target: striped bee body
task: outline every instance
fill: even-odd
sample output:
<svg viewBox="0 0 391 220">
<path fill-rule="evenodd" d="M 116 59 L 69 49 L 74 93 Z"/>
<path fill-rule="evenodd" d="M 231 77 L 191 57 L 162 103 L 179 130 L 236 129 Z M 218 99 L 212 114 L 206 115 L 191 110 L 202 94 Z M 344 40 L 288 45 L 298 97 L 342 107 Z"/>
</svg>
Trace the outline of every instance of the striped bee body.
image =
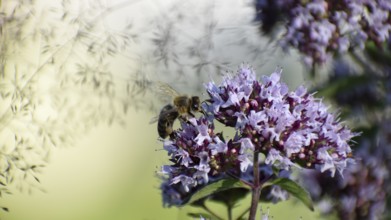
<svg viewBox="0 0 391 220">
<path fill-rule="evenodd" d="M 162 108 L 159 115 L 157 128 L 159 136 L 164 139 L 172 135 L 173 131 L 173 124 L 175 120 L 179 117 L 179 113 L 176 108 L 176 107 L 171 104 L 168 104 Z"/>
</svg>

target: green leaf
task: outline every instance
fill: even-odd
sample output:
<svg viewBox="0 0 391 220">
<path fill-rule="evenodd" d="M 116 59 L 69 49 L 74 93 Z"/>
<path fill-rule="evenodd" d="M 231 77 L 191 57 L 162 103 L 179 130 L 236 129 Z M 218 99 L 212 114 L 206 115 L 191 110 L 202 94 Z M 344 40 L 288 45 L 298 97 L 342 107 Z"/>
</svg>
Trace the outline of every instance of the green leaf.
<svg viewBox="0 0 391 220">
<path fill-rule="evenodd" d="M 229 178 L 227 179 L 222 179 L 215 182 L 209 184 L 205 186 L 193 194 L 191 196 L 188 200 L 188 201 L 181 205 L 184 205 L 188 203 L 192 203 L 196 201 L 206 197 L 225 190 L 236 188 L 250 188 L 244 184 L 240 181 L 235 179 Z"/>
<path fill-rule="evenodd" d="M 386 107 L 384 101 L 386 97 L 382 94 L 385 93 L 385 86 L 383 82 L 375 77 L 375 74 L 370 74 L 359 74 L 351 75 L 339 78 L 330 78 L 328 82 L 323 85 L 316 88 L 312 91 L 317 91 L 316 94 L 317 97 L 324 97 L 336 101 L 340 108 L 341 108 L 340 113 L 341 118 L 345 118 L 350 117 L 353 115 L 352 109 L 356 109 L 356 105 L 361 107 L 368 111 L 377 110 L 382 110 Z"/>
<path fill-rule="evenodd" d="M 314 211 L 313 202 L 311 198 L 309 193 L 302 187 L 298 184 L 292 180 L 287 178 L 279 178 L 269 182 L 264 186 L 276 185 L 280 186 L 283 189 L 287 191 L 293 196 L 300 200 L 302 202 L 312 211 Z"/>
<path fill-rule="evenodd" d="M 387 44 L 386 43 L 382 45 L 381 49 L 376 45 L 372 42 L 365 44 L 365 51 L 372 61 L 378 64 L 385 65 L 389 65 L 391 60 L 391 51 L 387 48 Z"/>
<path fill-rule="evenodd" d="M 317 94 L 316 92 L 316 96 L 321 97 L 327 97 L 332 98 L 336 96 L 338 94 L 346 91 L 350 91 L 353 88 L 369 84 L 368 83 L 368 82 L 373 81 L 368 75 L 350 75 L 352 76 L 348 76 L 338 79 L 334 79 L 322 87 L 320 87 L 316 88 Z"/>
<path fill-rule="evenodd" d="M 233 207 L 240 201 L 247 196 L 247 194 L 251 191 L 247 188 L 233 188 L 218 192 L 214 194 L 210 197 L 210 200 L 216 202 L 224 204 L 227 207 Z"/>
</svg>

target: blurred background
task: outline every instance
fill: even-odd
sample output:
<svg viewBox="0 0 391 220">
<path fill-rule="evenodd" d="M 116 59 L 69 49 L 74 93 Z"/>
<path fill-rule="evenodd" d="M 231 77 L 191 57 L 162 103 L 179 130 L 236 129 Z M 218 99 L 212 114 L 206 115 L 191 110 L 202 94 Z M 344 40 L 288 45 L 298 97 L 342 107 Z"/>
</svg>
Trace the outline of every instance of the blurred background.
<svg viewBox="0 0 391 220">
<path fill-rule="evenodd" d="M 334 103 L 332 95 L 340 94 L 338 88 L 358 88 L 356 83 L 347 87 L 336 78 L 330 79 L 330 72 L 337 71 L 335 63 L 322 64 L 321 68 L 307 67 L 296 50 L 283 51 L 275 39 L 283 35 L 279 29 L 266 35 L 261 28 L 262 23 L 256 3 L 261 1 L 220 0 L 216 1 L 140 0 L 91 1 L 63 0 L 2 0 L 0 22 L 1 27 L 0 136 L 0 191 L 1 195 L 0 206 L 4 207 L 0 215 L 2 219 L 27 220 L 94 219 L 193 219 L 185 215 L 189 208 L 163 208 L 160 188 L 160 179 L 155 175 L 162 165 L 167 163 L 168 156 L 162 149 L 162 142 L 158 140 L 157 125 L 148 123 L 166 103 L 158 99 L 155 90 L 157 81 L 167 83 L 183 94 L 194 94 L 206 98 L 202 84 L 211 80 L 219 81 L 226 72 L 235 71 L 242 62 L 253 66 L 258 76 L 269 75 L 278 67 L 283 68 L 282 78 L 292 90 L 303 84 L 321 90 L 320 94 L 331 97 L 324 102 Z M 336 214 L 321 217 L 318 208 L 313 213 L 294 199 L 276 204 L 261 204 L 265 211 L 268 207 L 274 219 L 335 219 Z M 337 106 L 343 115 L 351 115 L 351 106 L 346 108 Z M 353 124 L 360 119 L 357 115 L 347 123 Z M 351 96 L 345 96 L 341 102 L 352 101 Z M 368 82 L 366 78 L 359 82 Z M 329 81 L 337 84 L 329 85 Z"/>
</svg>

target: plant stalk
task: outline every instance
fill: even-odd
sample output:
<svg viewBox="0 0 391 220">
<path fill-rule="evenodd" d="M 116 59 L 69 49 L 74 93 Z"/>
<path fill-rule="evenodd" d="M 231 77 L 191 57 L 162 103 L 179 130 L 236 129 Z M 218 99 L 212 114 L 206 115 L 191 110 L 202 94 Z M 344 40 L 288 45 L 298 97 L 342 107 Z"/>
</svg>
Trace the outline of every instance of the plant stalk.
<svg viewBox="0 0 391 220">
<path fill-rule="evenodd" d="M 261 186 L 259 176 L 259 153 L 258 151 L 254 151 L 253 166 L 253 175 L 254 177 L 252 189 L 252 196 L 250 209 L 249 218 L 247 219 L 251 220 L 255 220 L 258 207 L 259 200 L 261 191 Z"/>
<path fill-rule="evenodd" d="M 227 212 L 228 216 L 228 220 L 232 220 L 233 219 L 232 216 L 232 207 L 230 204 L 227 208 L 228 214 Z"/>
</svg>

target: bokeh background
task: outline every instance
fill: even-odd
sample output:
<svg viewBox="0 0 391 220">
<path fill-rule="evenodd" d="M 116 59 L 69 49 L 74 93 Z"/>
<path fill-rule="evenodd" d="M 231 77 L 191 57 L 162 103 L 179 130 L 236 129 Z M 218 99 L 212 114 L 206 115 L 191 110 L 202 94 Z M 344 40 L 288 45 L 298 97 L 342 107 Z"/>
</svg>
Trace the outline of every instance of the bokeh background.
<svg viewBox="0 0 391 220">
<path fill-rule="evenodd" d="M 97 0 L 2 0 L 1 5 L 1 77 L 0 92 L 1 96 L 0 141 L 1 152 L 0 165 L 2 187 L 0 205 L 10 210 L 0 212 L 1 219 L 24 220 L 99 219 L 192 219 L 185 215 L 189 208 L 163 208 L 159 187 L 160 181 L 156 174 L 162 164 L 167 163 L 168 156 L 162 149 L 162 143 L 158 139 L 156 124 L 148 123 L 166 103 L 155 94 L 156 82 L 166 82 L 182 93 L 206 97 L 202 83 L 212 80 L 219 81 L 226 71 L 234 71 L 242 63 L 252 64 L 259 76 L 271 74 L 278 66 L 283 69 L 282 79 L 293 89 L 302 84 L 310 86 L 325 80 L 327 71 L 332 69 L 326 65 L 317 73 L 317 78 L 311 78 L 294 49 L 288 53 L 282 52 L 277 43 L 261 34 L 255 13 L 254 2 L 249 0 L 186 1 L 170 0 Z M 270 214 L 275 219 L 321 219 L 317 210 L 313 213 L 293 199 L 276 204 L 261 204 L 264 210 L 269 208 Z"/>
</svg>

